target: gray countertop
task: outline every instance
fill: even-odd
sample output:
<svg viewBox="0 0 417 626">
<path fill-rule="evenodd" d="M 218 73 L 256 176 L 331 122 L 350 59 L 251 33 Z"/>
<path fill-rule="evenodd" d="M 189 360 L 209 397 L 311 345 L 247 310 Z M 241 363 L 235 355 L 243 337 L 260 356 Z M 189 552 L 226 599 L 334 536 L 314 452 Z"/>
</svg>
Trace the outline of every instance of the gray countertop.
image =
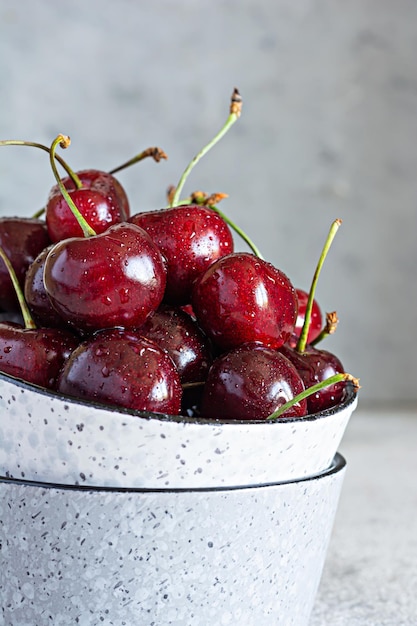
<svg viewBox="0 0 417 626">
<path fill-rule="evenodd" d="M 347 460 L 347 470 L 321 582 L 311 620 L 311 626 L 417 626 L 417 411 L 366 411 L 358 408 L 351 420 L 339 450 Z"/>
</svg>

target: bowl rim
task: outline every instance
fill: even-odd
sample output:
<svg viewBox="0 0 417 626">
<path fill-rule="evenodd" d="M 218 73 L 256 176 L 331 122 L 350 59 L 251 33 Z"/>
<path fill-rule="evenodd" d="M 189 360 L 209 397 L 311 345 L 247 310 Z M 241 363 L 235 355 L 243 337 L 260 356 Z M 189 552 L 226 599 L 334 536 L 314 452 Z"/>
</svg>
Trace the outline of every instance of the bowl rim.
<svg viewBox="0 0 417 626">
<path fill-rule="evenodd" d="M 210 425 L 214 426 L 225 425 L 229 426 L 250 424 L 255 425 L 291 424 L 309 421 L 317 421 L 333 415 L 352 405 L 357 399 L 357 390 L 351 382 L 347 381 L 345 385 L 345 395 L 341 402 L 333 407 L 324 410 L 320 412 L 299 417 L 279 417 L 274 419 L 250 420 L 227 420 L 215 418 L 192 417 L 181 415 L 173 415 L 128 409 L 124 407 L 102 403 L 85 399 L 80 399 L 41 387 L 4 373 L 0 371 L 0 380 L 15 385 L 21 389 L 37 393 L 41 395 L 50 397 L 67 405 L 81 405 L 85 407 L 121 415 L 126 418 L 140 418 L 148 421 L 152 420 L 182 424 L 205 425 Z"/>
<path fill-rule="evenodd" d="M 224 485 L 205 487 L 150 488 L 138 487 L 128 487 L 96 485 L 85 485 L 29 480 L 22 478 L 14 478 L 0 475 L 0 486 L 3 484 L 9 485 L 39 488 L 47 490 L 58 490 L 84 492 L 143 494 L 166 493 L 190 493 L 223 492 L 249 490 L 290 485 L 302 484 L 325 478 L 341 472 L 346 467 L 346 459 L 337 451 L 329 467 L 322 471 L 299 478 L 277 481 L 228 486 Z"/>
</svg>

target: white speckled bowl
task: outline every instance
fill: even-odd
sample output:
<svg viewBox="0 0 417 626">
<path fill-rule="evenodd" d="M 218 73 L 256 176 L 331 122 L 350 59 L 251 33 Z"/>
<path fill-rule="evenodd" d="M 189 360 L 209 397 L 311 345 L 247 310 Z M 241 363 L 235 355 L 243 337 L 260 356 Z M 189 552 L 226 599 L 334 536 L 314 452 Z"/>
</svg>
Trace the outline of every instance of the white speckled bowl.
<svg viewBox="0 0 417 626">
<path fill-rule="evenodd" d="M 62 484 L 132 488 L 159 489 L 230 487 L 293 480 L 317 474 L 330 466 L 357 401 L 356 395 L 351 389 L 340 406 L 306 418 L 281 418 L 273 422 L 257 421 L 223 422 L 149 414 L 139 414 L 75 400 L 43 390 L 0 373 L 0 475 L 28 480 Z"/>
<path fill-rule="evenodd" d="M 317 476 L 291 482 L 230 489 L 188 490 L 130 490 L 66 486 L 0 478 L 0 541 L 2 558 L 0 571 L 1 621 L 4 626 L 52 624 L 56 626 L 80 625 L 181 626 L 258 625 L 307 626 L 320 578 L 344 475 L 345 460 L 338 454 L 328 470 Z"/>
</svg>

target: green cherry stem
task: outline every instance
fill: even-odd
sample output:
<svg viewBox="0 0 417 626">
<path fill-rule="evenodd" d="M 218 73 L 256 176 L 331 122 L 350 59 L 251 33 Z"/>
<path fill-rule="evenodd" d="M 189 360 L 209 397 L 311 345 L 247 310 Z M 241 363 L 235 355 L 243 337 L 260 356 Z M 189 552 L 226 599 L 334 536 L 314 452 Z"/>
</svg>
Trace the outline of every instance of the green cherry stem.
<svg viewBox="0 0 417 626">
<path fill-rule="evenodd" d="M 66 149 L 70 144 L 70 137 L 59 134 L 52 143 L 50 150 L 50 163 L 59 188 L 73 214 L 82 230 L 85 237 L 94 236 L 96 233 L 87 222 L 78 209 L 69 194 L 61 180 L 58 173 L 55 162 L 55 152 L 58 145 L 63 149 Z"/>
<path fill-rule="evenodd" d="M 42 207 L 42 208 L 35 212 L 32 217 L 34 218 L 32 219 L 37 219 L 41 217 L 41 216 L 45 214 L 46 210 L 45 211 L 45 207 Z"/>
<path fill-rule="evenodd" d="M 235 88 L 232 95 L 229 113 L 229 115 L 224 125 L 214 138 L 199 152 L 193 158 L 186 168 L 181 177 L 173 195 L 170 205 L 172 207 L 177 206 L 179 203 L 181 193 L 187 178 L 193 168 L 200 160 L 227 132 L 238 119 L 240 117 L 242 105 L 242 100 L 238 90 Z"/>
<path fill-rule="evenodd" d="M 0 146 L 7 145 L 13 145 L 35 147 L 50 153 L 50 148 L 47 146 L 40 143 L 20 140 L 0 140 Z M 55 157 L 56 159 L 65 170 L 74 183 L 77 189 L 82 188 L 82 183 L 77 175 L 69 166 L 60 155 L 56 154 Z"/>
<path fill-rule="evenodd" d="M 157 162 L 159 162 L 163 159 L 167 159 L 168 157 L 166 153 L 161 149 L 157 147 L 150 147 L 135 156 L 117 167 L 109 171 L 110 174 L 114 174 L 143 160 L 146 158 L 151 157 Z"/>
<path fill-rule="evenodd" d="M 305 316 L 303 326 L 296 347 L 296 351 L 301 353 L 304 352 L 307 344 L 307 339 L 315 293 L 318 280 L 324 261 L 330 248 L 337 231 L 342 223 L 342 220 L 338 218 L 332 223 L 316 267 L 311 285 L 307 302 Z"/>
<path fill-rule="evenodd" d="M 208 205 L 211 209 L 217 213 L 243 240 L 258 258 L 263 259 L 263 257 L 259 249 L 249 236 L 235 223 L 225 214 L 219 209 L 213 205 Z"/>
<path fill-rule="evenodd" d="M 284 404 L 277 410 L 267 417 L 267 420 L 277 419 L 289 408 L 313 394 L 328 386 L 341 382 L 348 382 L 352 383 L 356 393 L 360 387 L 359 380 L 348 373 L 338 373 L 306 389 Z"/>
<path fill-rule="evenodd" d="M 22 290 L 15 271 L 10 260 L 1 246 L 0 247 L 0 257 L 3 261 L 6 266 L 14 288 L 16 293 L 26 329 L 33 329 L 37 328 L 35 323 L 32 317 L 27 304 L 24 297 Z"/>
</svg>

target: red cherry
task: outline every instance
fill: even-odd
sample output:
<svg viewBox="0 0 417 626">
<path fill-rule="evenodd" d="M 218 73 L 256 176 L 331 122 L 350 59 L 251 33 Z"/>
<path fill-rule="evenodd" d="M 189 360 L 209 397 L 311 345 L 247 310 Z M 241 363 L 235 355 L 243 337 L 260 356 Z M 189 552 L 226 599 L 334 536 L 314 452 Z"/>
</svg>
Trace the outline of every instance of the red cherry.
<svg viewBox="0 0 417 626">
<path fill-rule="evenodd" d="M 45 262 L 46 258 L 53 246 L 52 244 L 40 252 L 40 253 L 31 264 L 26 272 L 24 284 L 24 297 L 31 314 L 37 326 L 58 328 L 67 326 L 66 322 L 61 318 L 53 307 L 46 292 L 43 278 Z"/>
<path fill-rule="evenodd" d="M 74 397 L 136 410 L 175 414 L 180 412 L 182 390 L 179 375 L 170 357 L 155 343 L 143 337 L 137 332 L 118 329 L 100 331 L 81 344 L 71 355 L 61 372 L 57 387 L 60 392 Z"/>
<path fill-rule="evenodd" d="M 15 271 L 20 284 L 23 288 L 24 279 L 27 269 L 41 251 L 51 243 L 44 222 L 38 219 L 11 217 L 0 218 L 0 245 L 9 259 Z M 0 309 L 12 312 L 21 311 L 14 287 L 4 261 L 0 257 Z"/>
<path fill-rule="evenodd" d="M 210 265 L 206 271 L 195 283 L 192 296 L 192 306 L 199 324 L 206 333 L 221 349 L 226 350 L 248 342 L 257 341 L 269 347 L 277 348 L 287 341 L 293 330 L 297 314 L 297 300 L 295 290 L 287 276 L 271 264 L 249 253 L 240 252 L 225 256 Z"/>
<path fill-rule="evenodd" d="M 199 382 L 205 380 L 212 360 L 208 340 L 202 332 L 195 321 L 186 313 L 178 308 L 164 306 L 149 316 L 146 322 L 139 330 L 141 334 L 156 343 L 169 354 L 177 368 L 182 383 Z"/>
<path fill-rule="evenodd" d="M 207 268 L 215 260 L 233 251 L 233 237 L 228 225 L 216 212 L 209 208 L 197 205 L 188 205 L 140 213 L 131 217 L 129 221 L 144 229 L 158 246 L 167 260 L 167 286 L 164 301 L 175 304 L 189 304 L 191 291 L 194 282 Z"/>
<path fill-rule="evenodd" d="M 95 170 L 84 170 L 76 173 L 82 184 L 82 188 L 77 188 L 73 180 L 69 176 L 61 180 L 73 201 L 87 222 L 96 233 L 103 233 L 110 225 L 126 221 L 130 214 L 128 199 L 124 189 L 114 176 L 106 172 Z M 57 184 L 51 190 L 47 201 L 45 218 L 51 242 L 57 242 L 70 237 L 81 237 L 83 232 L 61 192 Z"/>
<path fill-rule="evenodd" d="M 211 367 L 203 392 L 200 415 L 211 418 L 249 420 L 265 419 L 281 406 L 305 389 L 301 379 L 294 366 L 279 352 L 254 343 L 242 345 L 217 358 Z M 283 417 L 300 417 L 306 415 L 307 409 L 306 401 L 302 400 L 284 412 Z"/>
<path fill-rule="evenodd" d="M 69 356 L 71 351 L 75 349 L 79 342 L 74 336 L 69 333 L 56 329 L 41 329 L 25 328 L 17 324 L 9 323 L 0 323 L 0 371 L 14 377 L 22 379 L 27 382 L 46 388 L 54 389 L 56 379 L 63 364 Z"/>
<path fill-rule="evenodd" d="M 149 314 L 156 310 L 162 301 L 166 282 L 166 271 L 162 255 L 147 233 L 133 224 L 124 223 L 112 226 L 105 232 L 95 236 L 68 239 L 55 244 L 45 260 L 44 277 L 45 290 L 53 306 L 61 317 L 82 331 L 91 331 L 115 326 L 130 327 L 139 327 L 145 322 Z"/>
<path fill-rule="evenodd" d="M 283 346 L 279 350 L 286 358 L 292 362 L 302 379 L 306 388 L 310 387 L 317 383 L 324 381 L 334 375 L 345 371 L 341 361 L 333 354 L 325 350 L 319 350 L 308 345 L 306 350 L 300 353 L 287 346 Z M 346 386 L 346 382 L 339 382 L 318 391 L 307 398 L 308 413 L 313 414 L 332 407 L 340 403 L 344 397 Z"/>
</svg>

